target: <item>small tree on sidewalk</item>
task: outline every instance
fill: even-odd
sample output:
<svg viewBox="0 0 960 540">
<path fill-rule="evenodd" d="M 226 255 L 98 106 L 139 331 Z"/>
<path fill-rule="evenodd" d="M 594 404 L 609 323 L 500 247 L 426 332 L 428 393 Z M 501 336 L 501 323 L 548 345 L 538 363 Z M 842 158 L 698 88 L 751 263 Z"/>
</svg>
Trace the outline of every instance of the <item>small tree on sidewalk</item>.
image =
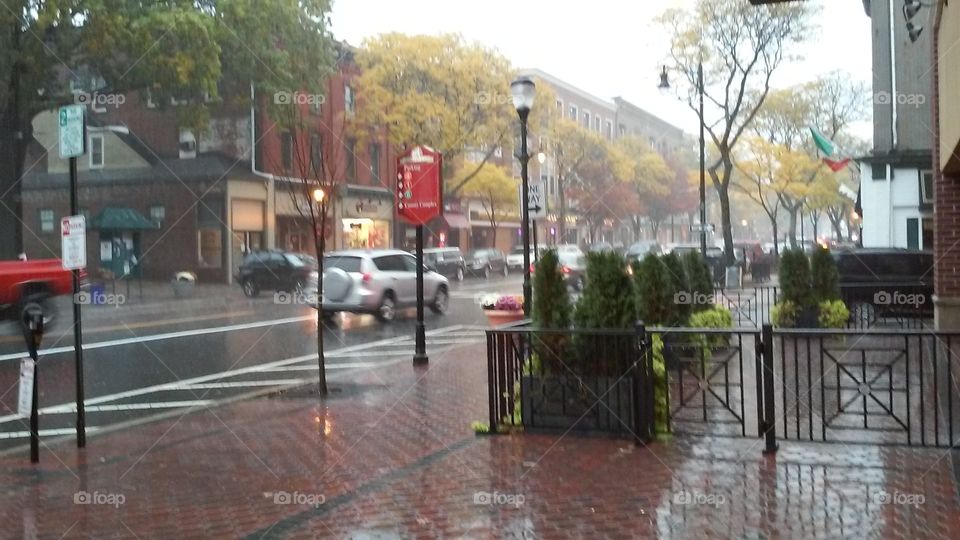
<svg viewBox="0 0 960 540">
<path fill-rule="evenodd" d="M 318 366 L 319 370 L 318 392 L 322 397 L 328 393 L 325 369 L 324 334 L 324 320 L 322 308 L 322 294 L 324 283 L 325 262 L 324 257 L 327 247 L 327 237 L 331 235 L 333 230 L 332 224 L 338 179 L 343 177 L 342 165 L 355 156 L 344 156 L 347 149 L 343 138 L 345 126 L 342 118 L 334 119 L 335 126 L 324 126 L 325 137 L 306 121 L 323 122 L 304 113 L 304 106 L 299 104 L 282 104 L 271 107 L 271 114 L 278 122 L 272 127 L 280 130 L 280 163 L 270 163 L 274 170 L 284 171 L 281 180 L 285 181 L 289 196 L 300 217 L 305 220 L 309 228 L 314 252 L 318 265 L 317 289 L 316 293 Z"/>
</svg>

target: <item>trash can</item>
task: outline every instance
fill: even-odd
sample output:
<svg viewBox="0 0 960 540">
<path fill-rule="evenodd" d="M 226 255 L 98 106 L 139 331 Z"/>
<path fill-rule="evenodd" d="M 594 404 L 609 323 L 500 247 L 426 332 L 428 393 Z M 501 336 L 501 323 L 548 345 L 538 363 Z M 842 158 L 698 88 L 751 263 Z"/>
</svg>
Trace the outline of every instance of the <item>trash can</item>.
<svg viewBox="0 0 960 540">
<path fill-rule="evenodd" d="M 741 277 L 741 267 L 736 265 L 732 266 L 727 266 L 726 271 L 725 288 L 739 288 L 742 286 Z"/>
<path fill-rule="evenodd" d="M 89 289 L 90 299 L 90 303 L 94 305 L 102 305 L 106 302 L 105 291 L 105 284 L 101 283 L 92 283 Z"/>
</svg>

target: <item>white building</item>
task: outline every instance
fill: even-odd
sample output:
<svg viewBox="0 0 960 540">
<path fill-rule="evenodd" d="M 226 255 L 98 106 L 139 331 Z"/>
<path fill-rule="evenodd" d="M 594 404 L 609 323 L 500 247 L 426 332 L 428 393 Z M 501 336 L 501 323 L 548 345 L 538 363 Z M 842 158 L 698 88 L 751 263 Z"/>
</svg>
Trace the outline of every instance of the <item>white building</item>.
<svg viewBox="0 0 960 540">
<path fill-rule="evenodd" d="M 861 204 L 863 209 L 862 240 L 864 247 L 894 247 L 933 250 L 933 175 L 924 156 L 919 156 L 920 162 L 909 163 L 906 159 L 898 163 L 883 163 L 872 159 L 861 162 Z"/>
</svg>

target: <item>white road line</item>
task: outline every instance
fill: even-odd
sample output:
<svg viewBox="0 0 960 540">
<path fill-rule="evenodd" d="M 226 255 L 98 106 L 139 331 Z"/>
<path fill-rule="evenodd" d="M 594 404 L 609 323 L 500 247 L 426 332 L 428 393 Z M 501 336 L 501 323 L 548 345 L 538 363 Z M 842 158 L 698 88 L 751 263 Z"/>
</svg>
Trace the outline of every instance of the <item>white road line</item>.
<svg viewBox="0 0 960 540">
<path fill-rule="evenodd" d="M 71 435 L 75 433 L 75 428 L 60 428 L 56 429 L 42 429 L 38 432 L 40 437 L 54 436 Z M 28 438 L 30 435 L 30 431 L 16 431 L 12 432 L 0 432 L 0 439 Z M 87 433 L 98 431 L 100 427 L 94 426 L 86 426 Z"/>
<path fill-rule="evenodd" d="M 230 381 L 224 382 L 202 383 L 194 384 L 184 387 L 183 390 L 206 389 L 238 388 L 249 387 L 279 386 L 288 385 L 299 384 L 311 381 L 312 379 L 298 378 L 300 379 L 255 380 L 251 381 Z"/>
<path fill-rule="evenodd" d="M 194 384 L 228 378 L 236 375 L 264 370 L 274 367 L 292 365 L 317 358 L 316 352 L 257 365 L 207 375 L 115 393 L 84 400 L 85 407 L 115 401 L 122 399 L 163 391 L 184 389 Z M 407 336 L 402 336 L 340 348 L 327 353 L 345 353 L 353 351 L 361 351 L 411 339 Z M 0 423 L 8 422 L 25 418 L 17 414 L 0 416 Z M 41 408 L 39 413 L 43 414 L 64 406 L 72 406 L 73 402 Z M 437 329 L 431 332 L 436 333 L 459 328 L 459 324 L 450 327 Z"/>
<path fill-rule="evenodd" d="M 196 407 L 210 406 L 216 403 L 214 400 L 187 400 L 183 401 L 169 401 L 149 403 L 133 403 L 106 405 L 96 405 L 84 408 L 86 412 L 105 412 L 158 409 Z M 76 412 L 76 406 L 73 404 L 69 406 L 62 406 L 54 408 L 55 410 L 42 412 L 43 415 L 52 414 L 64 414 Z"/>
<path fill-rule="evenodd" d="M 174 332 L 127 338 L 83 344 L 82 350 L 88 350 L 157 341 L 242 330 L 316 320 L 316 315 L 312 316 L 303 316 L 231 325 Z M 39 350 L 40 357 L 74 351 L 73 345 L 44 349 Z M 26 351 L 19 353 L 0 355 L 0 361 L 19 360 L 27 355 Z"/>
<path fill-rule="evenodd" d="M 269 368 L 269 369 L 259 370 L 262 372 L 279 372 L 302 371 L 319 371 L 318 365 L 315 362 L 310 365 L 299 365 Z M 368 362 L 356 362 L 354 363 L 347 363 L 329 364 L 325 366 L 327 370 L 347 369 L 369 367 L 374 367 L 380 365 L 380 363 Z M 359 353 L 362 354 L 370 354 L 368 353 Z"/>
</svg>

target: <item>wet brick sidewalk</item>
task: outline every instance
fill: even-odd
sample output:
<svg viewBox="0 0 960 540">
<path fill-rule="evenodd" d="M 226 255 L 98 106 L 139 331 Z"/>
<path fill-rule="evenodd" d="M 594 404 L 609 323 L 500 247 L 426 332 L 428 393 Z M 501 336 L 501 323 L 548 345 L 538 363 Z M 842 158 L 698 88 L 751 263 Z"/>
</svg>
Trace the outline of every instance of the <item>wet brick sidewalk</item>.
<svg viewBox="0 0 960 540">
<path fill-rule="evenodd" d="M 949 455 L 943 451 L 836 444 L 783 443 L 776 457 L 762 456 L 760 439 L 679 437 L 643 448 L 628 441 L 553 435 L 474 436 L 469 422 L 487 419 L 484 347 L 466 346 L 432 359 L 428 371 L 403 364 L 363 373 L 324 403 L 308 398 L 275 398 L 244 402 L 91 437 L 86 451 L 77 451 L 69 441 L 42 447 L 40 466 L 31 467 L 25 453 L 0 458 L 0 538 L 786 538 L 960 538 L 960 515 Z"/>
</svg>

